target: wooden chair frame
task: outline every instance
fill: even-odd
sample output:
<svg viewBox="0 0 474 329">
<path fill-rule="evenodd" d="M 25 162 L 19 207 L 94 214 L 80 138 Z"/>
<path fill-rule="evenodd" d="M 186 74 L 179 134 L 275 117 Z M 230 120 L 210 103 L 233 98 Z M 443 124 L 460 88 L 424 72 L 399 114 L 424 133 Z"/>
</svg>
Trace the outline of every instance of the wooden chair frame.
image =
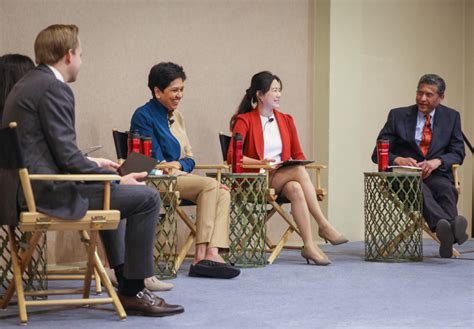
<svg viewBox="0 0 474 329">
<path fill-rule="evenodd" d="M 19 168 L 19 176 L 28 210 L 21 212 L 18 225 L 20 230 L 24 232 L 33 232 L 27 243 L 27 247 L 19 254 L 18 242 L 15 237 L 13 227 L 7 228 L 12 259 L 13 278 L 8 287 L 0 306 L 3 309 L 7 307 L 16 292 L 19 311 L 20 324 L 26 324 L 28 320 L 27 307 L 32 306 L 79 305 L 113 304 L 116 312 L 121 320 L 126 319 L 126 313 L 105 271 L 101 261 L 96 252 L 96 246 L 98 238 L 98 231 L 106 229 L 116 229 L 120 220 L 120 211 L 110 209 L 110 187 L 112 181 L 119 180 L 120 176 L 112 175 L 45 175 L 29 174 L 27 168 Z M 25 292 L 23 287 L 22 276 L 30 261 L 43 231 L 62 231 L 64 230 L 73 230 L 78 232 L 85 246 L 88 257 L 86 272 L 84 276 L 84 285 L 82 289 L 66 289 Z M 81 220 L 65 220 L 37 212 L 31 181 L 53 181 L 104 182 L 104 201 L 103 210 L 89 210 Z M 93 272 L 101 278 L 109 297 L 99 298 L 90 298 L 90 291 Z M 39 296 L 70 295 L 72 294 L 82 294 L 82 298 L 54 300 L 26 300 L 25 296 Z M 16 129 L 16 122 L 9 125 L 11 129 Z"/>
<path fill-rule="evenodd" d="M 405 236 L 409 236 L 414 229 L 414 222 L 413 225 L 408 226 L 405 230 L 398 235 L 385 246 L 383 252 L 385 255 L 391 253 L 396 247 L 403 238 Z M 461 186 L 459 177 L 458 172 L 459 164 L 452 164 L 452 171 L 454 179 L 454 185 L 460 195 L 461 193 Z M 440 241 L 436 235 L 436 233 L 432 232 L 428 224 L 423 217 L 423 222 L 422 227 L 423 231 L 429 236 L 440 246 Z M 461 257 L 461 253 L 453 246 L 453 257 L 457 258 Z"/>
<path fill-rule="evenodd" d="M 291 235 L 296 232 L 301 238 L 301 234 L 294 221 L 291 215 L 283 208 L 283 204 L 288 202 L 279 198 L 274 189 L 268 187 L 269 175 L 269 169 L 274 168 L 269 165 L 243 165 L 244 168 L 249 169 L 264 169 L 267 177 L 267 203 L 272 206 L 267 212 L 266 223 L 270 220 L 274 214 L 278 213 L 288 225 L 288 227 L 280 238 L 278 243 L 274 244 L 267 236 L 265 241 L 270 253 L 267 263 L 272 264 L 284 248 L 295 249 L 294 247 L 285 247 L 286 244 Z M 311 164 L 304 166 L 309 170 L 313 171 L 316 184 L 316 192 L 318 201 L 323 201 L 327 194 L 327 190 L 321 187 L 321 169 L 327 169 L 327 166 L 316 164 Z M 316 247 L 320 253 L 325 254 L 316 244 Z"/>
<path fill-rule="evenodd" d="M 196 225 L 183 208 L 185 206 L 195 206 L 195 204 L 190 201 L 180 198 L 179 192 L 175 192 L 178 200 L 178 205 L 176 208 L 176 212 L 185 225 L 190 231 L 184 243 L 178 251 L 175 264 L 175 271 L 177 272 L 181 266 L 184 260 L 188 255 L 189 251 L 193 245 L 196 235 Z M 202 165 L 195 165 L 194 170 L 214 170 L 218 182 L 221 182 L 221 174 L 223 170 L 228 170 L 228 166 L 221 164 L 206 164 Z M 119 144 L 124 141 L 119 141 L 119 134 L 123 133 L 114 128 L 113 131 L 114 139 L 117 138 L 114 142 L 118 158 L 118 163 L 121 164 L 125 161 L 124 155 L 119 153 Z M 155 166 L 156 169 L 180 169 L 177 167 L 167 163 L 160 163 Z M 123 149 L 120 153 L 124 153 Z"/>
</svg>

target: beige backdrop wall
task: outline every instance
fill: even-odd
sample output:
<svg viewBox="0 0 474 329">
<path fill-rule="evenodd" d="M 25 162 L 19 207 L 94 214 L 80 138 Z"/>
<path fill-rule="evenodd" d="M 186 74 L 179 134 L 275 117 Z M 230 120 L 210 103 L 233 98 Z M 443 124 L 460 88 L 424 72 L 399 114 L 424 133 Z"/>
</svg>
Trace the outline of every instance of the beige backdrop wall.
<svg viewBox="0 0 474 329">
<path fill-rule="evenodd" d="M 82 147 L 103 143 L 106 148 L 94 155 L 115 158 L 111 134 L 113 126 L 127 131 L 133 111 L 151 97 L 147 87 L 147 75 L 151 66 L 161 61 L 173 61 L 183 65 L 188 76 L 184 99 L 179 107 L 185 117 L 196 160 L 201 163 L 222 163 L 217 137 L 218 131 L 228 131 L 228 122 L 249 85 L 252 74 L 262 70 L 270 70 L 279 75 L 285 85 L 281 106 L 282 110 L 295 116 L 303 147 L 311 158 L 312 87 L 311 83 L 312 47 L 310 1 L 264 0 L 251 1 L 243 0 L 178 0 L 174 1 L 70 0 L 59 1 L 49 0 L 0 0 L 0 53 L 18 52 L 33 56 L 33 40 L 40 30 L 53 23 L 73 23 L 79 26 L 83 49 L 83 65 L 77 82 L 71 85 L 76 95 L 76 125 L 78 132 L 78 143 Z M 69 261 L 76 243 L 68 243 L 70 236 L 59 236 L 54 249 L 63 245 L 67 252 L 50 256 L 61 262 L 64 254 Z"/>
<path fill-rule="evenodd" d="M 472 44 L 472 34 L 468 28 L 472 22 L 472 0 L 391 0 L 387 1 L 365 0 L 331 0 L 330 5 L 330 40 L 329 143 L 329 217 L 341 227 L 345 227 L 350 239 L 361 239 L 363 235 L 363 172 L 376 170 L 376 166 L 369 161 L 376 137 L 387 117 L 388 111 L 392 108 L 414 104 L 416 85 L 420 76 L 425 73 L 436 73 L 445 78 L 447 85 L 445 104 L 460 111 L 464 130 L 472 135 L 472 52 L 466 52 L 466 44 Z M 472 209 L 472 158 L 469 154 L 461 172 L 463 190 L 458 206 L 462 213 L 471 219 Z M 471 75 L 471 83 L 467 89 L 466 75 Z"/>
<path fill-rule="evenodd" d="M 474 143 L 474 1 L 466 1 L 465 17 L 466 27 L 466 31 L 465 58 L 466 62 L 465 67 L 465 93 L 466 99 L 464 112 L 466 121 L 464 127 L 466 133 L 471 142 Z M 468 156 L 466 163 L 466 168 L 472 167 L 470 172 L 471 176 L 470 183 L 471 181 L 471 216 L 474 215 L 474 165 L 472 156 Z M 469 182 L 469 172 L 467 168 L 465 171 L 466 175 L 464 181 Z M 468 198 L 469 194 L 466 194 L 465 200 L 468 208 L 469 204 Z M 474 232 L 472 222 L 471 220 L 471 232 Z M 469 186 L 468 182 L 466 185 Z"/>
<path fill-rule="evenodd" d="M 178 0 L 174 1 L 76 0 L 0 0 L 0 53 L 19 52 L 33 56 L 33 40 L 42 28 L 54 23 L 73 23 L 79 26 L 84 49 L 83 65 L 78 82 L 72 84 L 76 97 L 79 144 L 84 147 L 100 143 L 106 147 L 96 155 L 115 158 L 110 132 L 113 127 L 126 130 L 133 110 L 150 98 L 145 83 L 149 68 L 158 61 L 169 60 L 182 64 L 188 74 L 185 97 L 180 107 L 186 118 L 188 130 L 198 162 L 221 162 L 216 132 L 227 131 L 228 121 L 248 86 L 251 74 L 266 68 L 278 74 L 285 83 L 281 109 L 295 116 L 303 146 L 308 156 L 330 166 L 324 177 L 324 182 L 329 188 L 329 198 L 323 205 L 332 222 L 352 240 L 361 240 L 363 236 L 363 172 L 376 169 L 370 162 L 372 146 L 390 108 L 412 104 L 417 80 L 424 72 L 435 72 L 445 77 L 448 86 L 445 104 L 461 111 L 464 128 L 474 140 L 473 95 L 473 28 L 474 6 L 471 0 L 247 0 Z M 473 170 L 472 160 L 469 156 L 462 169 L 463 191 L 459 205 L 463 213 L 471 218 Z M 51 259 L 59 262 L 71 260 L 75 246 L 67 235 L 52 240 Z M 272 226 L 273 234 L 278 233 L 281 227 Z M 290 243 L 300 244 L 295 237 Z"/>
</svg>

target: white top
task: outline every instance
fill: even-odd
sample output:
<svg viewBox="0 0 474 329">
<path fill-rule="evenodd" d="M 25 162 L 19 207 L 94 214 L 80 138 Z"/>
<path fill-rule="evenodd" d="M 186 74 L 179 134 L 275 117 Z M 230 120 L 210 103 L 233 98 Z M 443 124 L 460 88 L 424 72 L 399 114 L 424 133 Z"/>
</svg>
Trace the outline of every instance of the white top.
<svg viewBox="0 0 474 329">
<path fill-rule="evenodd" d="M 263 134 L 264 140 L 264 159 L 274 159 L 277 163 L 281 162 L 282 146 L 282 142 L 279 127 L 274 115 L 272 114 L 270 117 L 260 116 L 261 120 Z"/>
</svg>

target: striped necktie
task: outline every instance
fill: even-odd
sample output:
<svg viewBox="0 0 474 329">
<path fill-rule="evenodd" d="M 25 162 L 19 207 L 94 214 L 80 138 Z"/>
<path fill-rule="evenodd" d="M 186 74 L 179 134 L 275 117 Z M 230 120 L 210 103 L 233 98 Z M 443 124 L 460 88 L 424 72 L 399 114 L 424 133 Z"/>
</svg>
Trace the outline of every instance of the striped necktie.
<svg viewBox="0 0 474 329">
<path fill-rule="evenodd" d="M 428 114 L 426 114 L 425 117 L 426 120 L 423 128 L 422 135 L 422 139 L 419 146 L 424 156 L 428 153 L 428 151 L 432 138 L 431 123 L 430 125 L 431 116 Z"/>
</svg>

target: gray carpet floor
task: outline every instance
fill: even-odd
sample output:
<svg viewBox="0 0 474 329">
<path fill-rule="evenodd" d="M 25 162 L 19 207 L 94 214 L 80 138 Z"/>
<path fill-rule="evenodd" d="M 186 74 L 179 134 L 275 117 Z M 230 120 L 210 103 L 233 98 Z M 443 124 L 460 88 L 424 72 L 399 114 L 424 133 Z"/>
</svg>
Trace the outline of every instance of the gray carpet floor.
<svg viewBox="0 0 474 329">
<path fill-rule="evenodd" d="M 185 314 L 162 318 L 128 317 L 126 321 L 119 321 L 109 305 L 96 308 L 56 308 L 56 312 L 40 308 L 29 309 L 29 328 L 189 328 L 406 328 L 474 328 L 474 240 L 470 240 L 458 248 L 464 255 L 459 259 L 442 259 L 437 256 L 437 247 L 432 240 L 425 240 L 424 245 L 424 261 L 416 263 L 385 263 L 364 261 L 364 247 L 362 242 L 354 242 L 339 246 L 323 246 L 333 263 L 328 267 L 308 266 L 297 251 L 285 251 L 271 266 L 243 270 L 241 276 L 232 280 L 217 280 L 187 277 L 190 260 L 185 262 L 177 278 L 171 281 L 175 284 L 174 290 L 159 294 L 169 302 L 182 304 L 185 308 Z M 6 311 L 0 311 L 0 328 L 18 328 L 17 307 L 11 305 Z M 64 284 L 56 281 L 50 288 Z M 79 286 L 77 282 L 71 285 Z"/>
</svg>

